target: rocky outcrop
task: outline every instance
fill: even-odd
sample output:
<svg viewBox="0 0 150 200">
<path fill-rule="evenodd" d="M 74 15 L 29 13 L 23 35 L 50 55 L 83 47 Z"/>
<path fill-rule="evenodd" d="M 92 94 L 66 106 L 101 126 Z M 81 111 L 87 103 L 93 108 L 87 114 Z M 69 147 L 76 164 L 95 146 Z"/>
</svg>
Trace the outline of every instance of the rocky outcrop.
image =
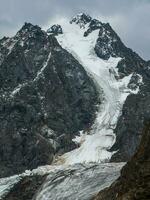
<svg viewBox="0 0 150 200">
<path fill-rule="evenodd" d="M 54 37 L 41 30 L 41 28 L 28 23 L 27 22 L 13 38 L 3 38 L 0 42 L 0 121 L 1 119 L 0 128 L 0 177 L 9 176 L 15 173 L 19 173 L 27 169 L 35 168 L 40 165 L 49 164 L 52 162 L 54 154 L 68 151 L 74 148 L 75 144 L 72 142 L 72 138 L 81 130 L 85 129 L 91 126 L 95 117 L 96 105 L 98 102 L 98 94 L 95 86 L 91 78 L 87 74 L 83 68 L 75 58 L 60 46 Z"/>
<path fill-rule="evenodd" d="M 135 70 L 134 74 L 136 74 L 140 75 L 141 79 L 140 84 L 140 91 L 135 95 L 133 94 L 128 96 L 123 107 L 121 116 L 120 117 L 118 121 L 117 126 L 115 130 L 117 136 L 117 140 L 115 144 L 111 149 L 117 151 L 117 153 L 112 157 L 112 161 L 126 161 L 130 159 L 133 155 L 135 152 L 140 142 L 142 134 L 142 131 L 144 127 L 144 119 L 147 119 L 150 115 L 150 101 L 149 103 L 150 93 L 149 89 L 150 85 L 150 71 L 146 63 L 143 63 L 143 67 L 138 64 L 135 63 Z M 136 83 L 135 85 L 134 76 L 130 82 L 129 88 L 130 87 L 135 87 L 133 86 L 138 84 Z"/>
<path fill-rule="evenodd" d="M 56 35 L 61 34 L 63 34 L 63 31 L 61 26 L 57 24 L 58 25 L 54 25 L 47 30 L 47 33 L 50 34 Z"/>
<path fill-rule="evenodd" d="M 150 153 L 149 155 L 150 149 L 150 123 L 147 123 L 144 129 L 142 139 L 139 147 L 137 152 L 133 157 L 122 170 L 120 178 L 112 184 L 110 188 L 106 189 L 98 194 L 94 199 L 97 200 L 134 200 L 132 199 L 139 200 L 149 200 L 150 198 Z"/>
<path fill-rule="evenodd" d="M 70 22 L 71 24 L 74 23 L 80 26 L 80 28 L 85 28 L 85 25 L 89 23 L 90 21 L 91 23 L 92 18 L 88 15 L 84 13 L 81 13 L 77 15 L 72 18 Z"/>
<path fill-rule="evenodd" d="M 148 87 L 149 87 L 148 84 L 146 88 L 146 86 L 144 86 L 143 91 L 136 95 L 130 95 L 127 99 L 125 103 L 123 108 L 121 117 L 120 117 L 116 127 L 117 141 L 113 147 L 112 146 L 112 150 L 118 150 L 117 154 L 113 155 L 112 159 L 110 160 L 115 161 L 125 161 L 130 159 L 130 158 L 136 150 L 139 145 L 139 143 L 141 139 L 142 134 L 142 130 L 144 126 L 144 118 L 147 118 L 150 114 L 150 103 L 149 101 L 150 95 Z"/>
</svg>

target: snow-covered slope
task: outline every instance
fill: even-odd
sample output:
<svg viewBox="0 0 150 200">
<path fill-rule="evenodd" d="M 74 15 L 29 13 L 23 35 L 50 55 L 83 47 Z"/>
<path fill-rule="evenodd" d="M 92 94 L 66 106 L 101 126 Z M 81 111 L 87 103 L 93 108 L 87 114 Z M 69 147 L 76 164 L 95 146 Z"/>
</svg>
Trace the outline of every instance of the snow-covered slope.
<svg viewBox="0 0 150 200">
<path fill-rule="evenodd" d="M 70 52 L 84 67 L 86 69 L 90 76 L 92 76 L 99 89 L 100 93 L 103 93 L 103 102 L 100 107 L 94 124 L 90 131 L 86 132 L 81 131 L 81 135 L 76 137 L 74 140 L 75 142 L 79 143 L 80 147 L 62 156 L 61 158 L 66 164 L 70 164 L 88 162 L 101 162 L 108 161 L 111 157 L 114 152 L 109 152 L 109 150 L 115 142 L 115 135 L 112 130 L 115 128 L 119 115 L 120 115 L 123 104 L 127 96 L 132 92 L 136 93 L 139 90 L 132 91 L 127 87 L 133 74 L 120 79 L 116 67 L 121 58 L 113 58 L 111 57 L 108 61 L 100 59 L 95 53 L 94 48 L 98 35 L 99 30 L 95 30 L 86 37 L 84 37 L 84 33 L 88 26 L 88 23 L 85 23 L 85 26 L 80 26 L 80 23 L 69 23 L 67 19 L 63 19 L 58 22 L 61 26 L 63 30 L 63 34 L 57 36 L 57 39 L 63 48 Z"/>
</svg>

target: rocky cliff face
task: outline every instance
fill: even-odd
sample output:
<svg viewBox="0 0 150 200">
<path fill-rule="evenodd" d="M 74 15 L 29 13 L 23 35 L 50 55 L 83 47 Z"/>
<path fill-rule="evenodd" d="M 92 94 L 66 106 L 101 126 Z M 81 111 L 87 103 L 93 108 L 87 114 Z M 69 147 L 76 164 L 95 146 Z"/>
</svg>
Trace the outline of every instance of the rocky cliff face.
<svg viewBox="0 0 150 200">
<path fill-rule="evenodd" d="M 139 79 L 137 82 L 139 83 L 140 91 L 135 95 L 133 94 L 127 97 L 127 100 L 126 100 L 122 110 L 122 113 L 118 121 L 117 126 L 115 130 L 117 136 L 117 140 L 115 144 L 112 149 L 113 150 L 120 150 L 112 157 L 112 161 L 126 161 L 130 159 L 133 155 L 135 152 L 140 142 L 142 134 L 142 131 L 144 127 L 144 119 L 147 119 L 150 115 L 150 101 L 149 103 L 150 93 L 149 89 L 150 85 L 150 71 L 148 66 L 147 63 L 137 59 L 133 59 L 135 63 L 132 64 L 133 67 L 132 72 L 134 75 L 130 82 L 129 87 L 133 88 L 135 85 L 135 79 Z M 127 57 L 125 62 L 128 62 L 128 58 Z M 120 65 L 123 66 L 120 62 L 118 68 Z M 122 72 L 125 73 L 124 69 Z M 130 60 L 129 64 L 131 64 Z"/>
<path fill-rule="evenodd" d="M 98 94 L 95 86 L 92 80 L 88 76 L 84 69 L 74 57 L 61 47 L 53 36 L 49 36 L 37 26 L 33 26 L 32 24 L 26 23 L 16 35 L 12 38 L 3 38 L 0 42 L 0 121 L 1 119 L 0 128 L 0 177 L 9 176 L 15 173 L 19 173 L 27 169 L 35 168 L 40 165 L 51 163 L 54 154 L 64 152 L 70 150 L 75 147 L 72 139 L 79 130 L 85 129 L 90 127 L 95 117 L 96 105 L 98 102 Z"/>
<path fill-rule="evenodd" d="M 96 200 L 134 200 L 132 199 L 139 200 L 149 200 L 150 198 L 150 153 L 149 155 L 150 149 L 150 123 L 147 123 L 144 129 L 142 139 L 139 147 L 137 152 L 133 157 L 122 170 L 120 178 L 115 182 L 112 184 L 110 188 L 106 189 L 98 194 L 95 199 Z"/>
</svg>

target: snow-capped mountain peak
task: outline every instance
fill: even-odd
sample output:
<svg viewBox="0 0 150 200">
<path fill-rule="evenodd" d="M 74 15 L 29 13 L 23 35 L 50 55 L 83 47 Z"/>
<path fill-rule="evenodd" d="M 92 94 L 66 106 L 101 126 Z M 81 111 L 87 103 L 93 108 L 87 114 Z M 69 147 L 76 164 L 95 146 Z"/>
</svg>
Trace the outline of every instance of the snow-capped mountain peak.
<svg viewBox="0 0 150 200">
<path fill-rule="evenodd" d="M 72 24 L 73 23 L 78 24 L 80 28 L 85 28 L 85 25 L 91 22 L 92 18 L 92 17 L 87 14 L 83 13 L 80 13 L 78 14 L 71 19 L 70 23 Z"/>
</svg>

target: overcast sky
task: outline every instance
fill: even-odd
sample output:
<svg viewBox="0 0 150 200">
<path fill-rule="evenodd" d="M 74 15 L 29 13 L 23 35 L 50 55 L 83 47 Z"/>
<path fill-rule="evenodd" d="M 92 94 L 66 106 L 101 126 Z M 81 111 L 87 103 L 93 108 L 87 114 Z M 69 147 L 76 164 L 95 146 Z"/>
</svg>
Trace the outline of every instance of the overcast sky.
<svg viewBox="0 0 150 200">
<path fill-rule="evenodd" d="M 144 58 L 150 60 L 150 0 L 0 0 L 0 38 L 4 36 L 10 36 L 14 34 L 21 27 L 25 21 L 37 24 L 43 27 L 48 24 L 48 22 L 57 17 L 71 17 L 77 13 L 81 12 L 85 12 L 91 15 L 91 16 L 99 18 L 102 22 L 106 21 L 110 23 L 115 30 L 120 36 L 124 43 L 129 47 L 140 54 Z"/>
</svg>

